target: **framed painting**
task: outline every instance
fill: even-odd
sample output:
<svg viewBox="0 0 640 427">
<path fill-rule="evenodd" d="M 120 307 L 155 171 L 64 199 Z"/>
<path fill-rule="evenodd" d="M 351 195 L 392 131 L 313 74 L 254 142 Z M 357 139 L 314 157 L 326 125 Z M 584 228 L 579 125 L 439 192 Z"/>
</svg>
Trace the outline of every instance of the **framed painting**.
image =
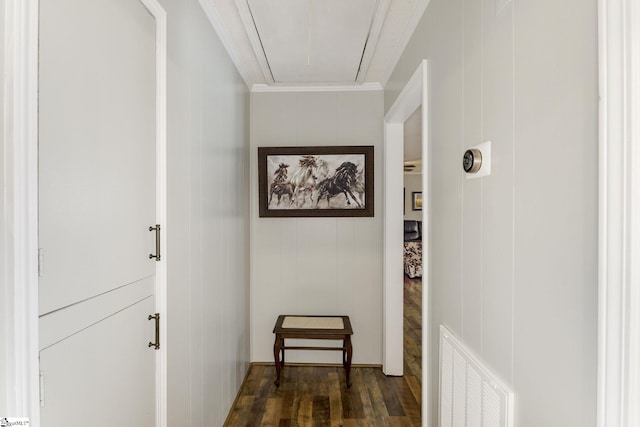
<svg viewBox="0 0 640 427">
<path fill-rule="evenodd" d="M 412 192 L 412 209 L 413 211 L 417 211 L 422 210 L 423 201 L 422 196 L 422 192 Z"/>
<path fill-rule="evenodd" d="M 259 198 L 259 217 L 374 217 L 374 146 L 322 146 L 320 147 L 258 147 Z"/>
</svg>

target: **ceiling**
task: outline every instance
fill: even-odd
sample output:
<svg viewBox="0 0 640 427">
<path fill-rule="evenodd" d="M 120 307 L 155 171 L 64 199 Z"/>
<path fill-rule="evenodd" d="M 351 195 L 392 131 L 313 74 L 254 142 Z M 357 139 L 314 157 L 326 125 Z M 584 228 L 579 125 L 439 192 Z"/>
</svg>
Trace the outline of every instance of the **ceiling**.
<svg viewBox="0 0 640 427">
<path fill-rule="evenodd" d="M 199 0 L 246 83 L 253 90 L 280 90 L 284 87 L 320 87 L 335 86 L 351 88 L 384 87 L 430 0 Z"/>
</svg>

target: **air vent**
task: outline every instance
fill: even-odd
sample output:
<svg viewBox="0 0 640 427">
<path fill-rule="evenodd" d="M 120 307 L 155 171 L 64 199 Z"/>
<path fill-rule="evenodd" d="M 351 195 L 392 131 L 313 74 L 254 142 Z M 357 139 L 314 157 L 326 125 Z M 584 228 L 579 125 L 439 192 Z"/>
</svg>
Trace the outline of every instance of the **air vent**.
<svg viewBox="0 0 640 427">
<path fill-rule="evenodd" d="M 514 427 L 514 394 L 471 352 L 444 326 L 440 326 L 440 404 L 439 427 L 452 427 L 456 426 L 467 427 Z"/>
</svg>

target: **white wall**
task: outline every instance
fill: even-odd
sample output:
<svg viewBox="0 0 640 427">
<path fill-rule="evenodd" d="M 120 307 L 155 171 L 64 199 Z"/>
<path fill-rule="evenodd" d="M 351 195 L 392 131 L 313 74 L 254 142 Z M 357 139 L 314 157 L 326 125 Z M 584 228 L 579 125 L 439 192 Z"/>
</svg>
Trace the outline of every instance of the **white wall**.
<svg viewBox="0 0 640 427">
<path fill-rule="evenodd" d="M 496 2 L 469 0 L 432 0 L 384 92 L 387 110 L 422 59 L 429 60 L 429 129 L 430 151 L 428 200 L 431 204 L 430 279 L 431 340 L 428 346 L 432 383 L 431 419 L 436 420 L 437 376 L 437 325 L 446 324 L 516 392 L 516 427 L 586 427 L 595 426 L 597 327 L 597 17 L 596 2 L 540 0 L 512 1 L 496 16 Z M 492 176 L 464 181 L 460 159 L 465 148 L 487 140 L 492 140 Z"/>
<path fill-rule="evenodd" d="M 404 220 L 417 220 L 422 221 L 423 215 L 422 217 L 423 210 L 412 210 L 412 192 L 422 192 L 422 174 L 410 174 L 404 173 L 404 182 L 405 196 L 404 205 L 405 211 Z M 427 196 L 426 194 L 423 194 L 423 198 Z"/>
<path fill-rule="evenodd" d="M 169 425 L 194 426 L 222 425 L 248 368 L 249 354 L 249 286 L 248 211 L 249 94 L 247 89 L 196 0 L 161 0 L 168 13 L 168 186 L 168 329 L 168 401 Z"/>
<path fill-rule="evenodd" d="M 380 364 L 382 359 L 382 189 L 381 175 L 383 98 L 381 90 L 360 92 L 320 92 L 252 93 L 251 98 L 251 304 L 251 361 L 273 362 L 273 327 L 278 314 L 345 314 L 350 316 L 353 327 L 354 363 Z M 373 145 L 375 149 L 375 218 L 258 218 L 257 146 L 320 146 L 324 145 Z M 291 351 L 286 360 L 293 362 L 340 362 L 342 355 L 338 352 Z"/>
</svg>

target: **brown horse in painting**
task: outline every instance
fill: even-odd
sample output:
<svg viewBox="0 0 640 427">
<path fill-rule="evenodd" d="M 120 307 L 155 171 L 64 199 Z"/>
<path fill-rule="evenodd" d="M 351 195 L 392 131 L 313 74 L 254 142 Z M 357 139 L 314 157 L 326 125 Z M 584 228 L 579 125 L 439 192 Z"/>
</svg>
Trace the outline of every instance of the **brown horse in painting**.
<svg viewBox="0 0 640 427">
<path fill-rule="evenodd" d="M 279 167 L 274 174 L 273 180 L 270 186 L 270 192 L 267 206 L 270 206 L 274 193 L 277 197 L 277 206 L 279 206 L 281 201 L 282 197 L 286 195 L 291 202 L 293 199 L 293 187 L 291 183 L 287 182 L 287 169 L 289 165 L 282 163 L 280 163 Z"/>
</svg>

